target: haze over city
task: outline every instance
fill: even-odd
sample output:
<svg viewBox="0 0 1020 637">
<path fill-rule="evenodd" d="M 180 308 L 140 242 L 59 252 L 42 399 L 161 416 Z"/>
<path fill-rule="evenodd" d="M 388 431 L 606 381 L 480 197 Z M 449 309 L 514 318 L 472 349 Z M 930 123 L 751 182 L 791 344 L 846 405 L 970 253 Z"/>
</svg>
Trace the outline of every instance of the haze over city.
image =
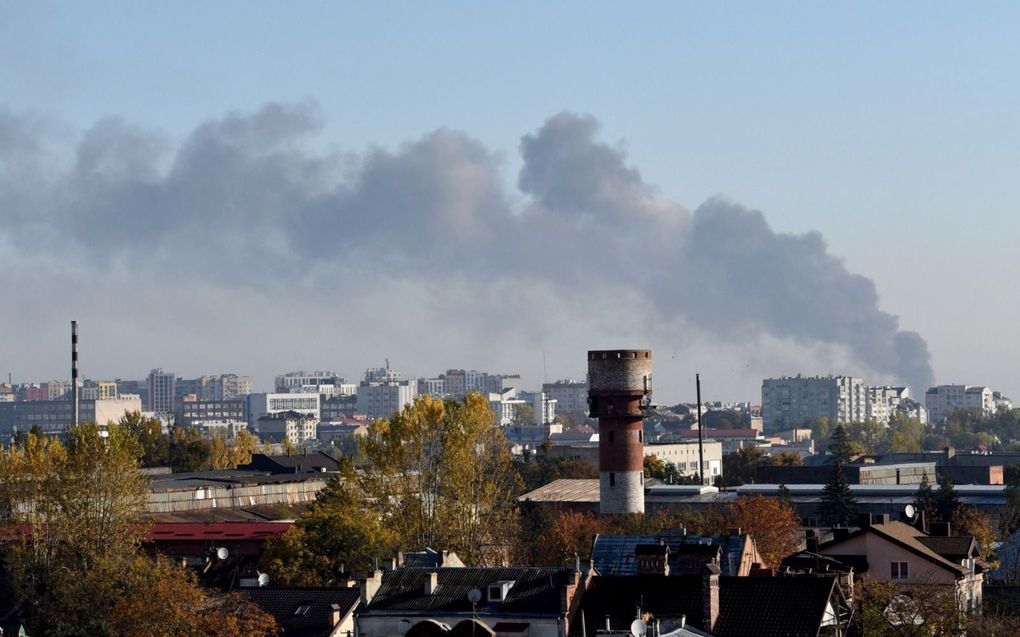
<svg viewBox="0 0 1020 637">
<path fill-rule="evenodd" d="M 185 376 L 229 370 L 253 376 L 258 389 L 270 388 L 275 374 L 298 368 L 334 369 L 353 378 L 387 358 L 409 377 L 460 367 L 520 373 L 530 383 L 584 375 L 586 349 L 621 345 L 654 349 L 657 401 L 692 400 L 694 371 L 701 371 L 710 399 L 755 400 L 763 377 L 797 373 L 852 374 L 877 383 L 909 384 L 916 394 L 934 382 L 984 384 L 1016 397 L 1016 293 L 1018 95 L 1013 76 L 1019 45 L 1010 30 L 1020 9 L 1007 3 L 972 8 L 924 5 L 656 7 L 637 12 L 571 3 L 516 16 L 495 6 L 431 5 L 426 9 L 313 5 L 297 16 L 283 7 L 240 4 L 94 7 L 0 4 L 0 56 L 20 62 L 0 66 L 0 256 L 6 337 L 0 344 L 0 370 L 23 382 L 67 376 L 66 322 L 81 322 L 84 376 L 140 378 L 157 365 Z"/>
</svg>

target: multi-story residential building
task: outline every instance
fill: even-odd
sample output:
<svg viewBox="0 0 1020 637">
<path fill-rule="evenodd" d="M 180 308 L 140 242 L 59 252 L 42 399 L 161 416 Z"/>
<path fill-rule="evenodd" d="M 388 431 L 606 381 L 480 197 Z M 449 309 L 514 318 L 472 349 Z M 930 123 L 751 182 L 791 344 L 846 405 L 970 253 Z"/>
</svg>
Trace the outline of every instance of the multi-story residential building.
<svg viewBox="0 0 1020 637">
<path fill-rule="evenodd" d="M 255 429 L 257 427 L 258 419 L 267 414 L 274 414 L 287 411 L 293 411 L 303 414 L 313 416 L 317 422 L 320 418 L 321 395 L 317 393 L 253 393 L 248 395 L 246 406 L 246 415 L 249 428 Z"/>
<path fill-rule="evenodd" d="M 879 386 L 868 386 L 864 388 L 865 394 L 865 418 L 874 420 L 883 424 L 887 424 L 892 416 L 898 409 L 900 404 L 909 397 L 909 389 L 905 387 Z"/>
<path fill-rule="evenodd" d="M 1002 410 L 1009 411 L 1013 409 L 1013 404 L 1011 400 L 998 391 L 993 391 L 993 400 L 997 411 L 998 410 Z"/>
<path fill-rule="evenodd" d="M 157 413 L 172 413 L 176 396 L 176 375 L 171 372 L 165 372 L 160 368 L 152 369 L 147 379 L 148 391 L 148 410 Z"/>
<path fill-rule="evenodd" d="M 495 392 L 488 394 L 489 405 L 494 417 L 494 421 L 497 426 L 506 427 L 513 424 L 519 406 L 529 405 L 529 403 L 521 398 L 517 389 L 513 388 L 509 388 L 497 393 Z"/>
<path fill-rule="evenodd" d="M 345 383 L 343 378 L 332 371 L 294 371 L 277 376 L 275 380 L 275 388 L 277 393 L 309 393 L 314 392 L 321 393 L 336 394 L 335 386 Z M 328 387 L 327 391 L 321 391 L 321 387 Z"/>
<path fill-rule="evenodd" d="M 71 391 L 71 381 L 67 380 L 54 380 L 45 384 L 47 388 L 47 400 L 59 400 L 69 395 Z"/>
<path fill-rule="evenodd" d="M 200 400 L 219 401 L 228 401 L 240 399 L 252 391 L 252 381 L 250 376 L 229 373 L 202 377 L 202 390 L 199 396 Z"/>
<path fill-rule="evenodd" d="M 996 408 L 994 394 L 990 388 L 981 386 L 953 385 L 940 385 L 928 389 L 925 398 L 925 403 L 930 421 L 935 423 L 943 421 L 950 412 L 959 409 L 977 409 L 986 415 L 994 415 Z"/>
<path fill-rule="evenodd" d="M 4 402 L 0 403 L 0 437 L 6 439 L 17 432 L 27 431 L 37 426 L 46 434 L 56 435 L 63 434 L 73 423 L 73 400 Z M 125 414 L 142 410 L 141 399 L 136 395 L 123 395 L 119 398 L 99 400 L 79 400 L 79 421 L 84 422 L 95 422 L 103 425 L 120 420 Z"/>
<path fill-rule="evenodd" d="M 418 382 L 409 380 L 400 380 L 399 372 L 382 369 L 366 371 L 366 380 L 360 383 L 357 389 L 357 411 L 368 416 L 370 419 L 387 418 L 400 411 L 417 397 Z"/>
<path fill-rule="evenodd" d="M 449 369 L 442 377 L 444 380 L 444 393 L 449 397 L 459 398 L 466 393 L 466 376 L 464 370 Z"/>
<path fill-rule="evenodd" d="M 519 374 L 485 374 L 483 380 L 483 387 L 476 390 L 483 394 L 494 392 L 500 392 L 505 389 L 512 388 L 520 389 L 521 385 L 521 378 Z"/>
<path fill-rule="evenodd" d="M 326 422 L 353 417 L 358 413 L 358 404 L 356 392 L 354 395 L 348 395 L 325 397 L 321 400 L 320 410 L 321 410 L 320 416 L 321 422 Z"/>
<path fill-rule="evenodd" d="M 533 392 L 523 391 L 518 394 L 520 398 L 528 403 L 532 408 L 537 422 L 529 424 L 538 424 L 540 425 L 552 423 L 555 419 L 558 406 L 557 401 L 543 392 Z"/>
<path fill-rule="evenodd" d="M 541 390 L 557 402 L 557 410 L 561 413 L 570 413 L 588 415 L 588 382 L 569 380 L 559 380 L 552 383 L 544 383 Z"/>
<path fill-rule="evenodd" d="M 445 397 L 445 379 L 440 377 L 435 378 L 419 378 L 417 382 L 417 393 L 420 395 L 430 395 L 434 397 Z"/>
<path fill-rule="evenodd" d="M 684 475 L 694 477 L 698 475 L 699 445 L 695 439 L 690 441 L 662 443 L 652 443 L 644 445 L 644 453 L 645 457 L 653 456 L 665 462 L 675 465 L 679 472 Z M 705 440 L 702 445 L 704 459 L 703 474 L 705 484 L 713 484 L 716 477 L 722 475 L 723 467 L 722 463 L 723 449 L 722 442 L 714 440 Z"/>
<path fill-rule="evenodd" d="M 117 389 L 117 383 L 114 381 L 93 381 L 86 379 L 82 385 L 80 397 L 84 400 L 103 400 L 117 398 L 119 395 Z"/>
<path fill-rule="evenodd" d="M 142 405 L 148 408 L 149 400 L 148 384 L 147 380 L 130 380 L 116 379 L 117 389 L 118 395 L 138 395 L 141 399 Z"/>
<path fill-rule="evenodd" d="M 46 383 L 39 384 L 34 383 L 30 384 L 23 384 L 18 387 L 17 397 L 21 401 L 41 401 L 50 400 L 48 387 Z"/>
<path fill-rule="evenodd" d="M 844 423 L 864 420 L 866 416 L 866 394 L 862 379 L 848 376 L 804 377 L 799 376 L 764 379 L 762 389 L 762 403 L 764 427 L 767 432 L 776 431 L 806 424 L 821 417 L 835 422 Z"/>
<path fill-rule="evenodd" d="M 177 400 L 175 412 L 175 424 L 186 427 L 201 427 L 206 428 L 214 426 L 219 427 L 228 426 L 235 430 L 238 425 L 246 425 L 243 400 L 190 400 L 183 398 Z"/>
<path fill-rule="evenodd" d="M 291 444 L 298 445 L 316 439 L 316 429 L 318 418 L 313 416 L 292 411 L 284 411 L 259 417 L 257 424 L 260 439 L 267 442 L 280 443 L 287 439 Z"/>
</svg>

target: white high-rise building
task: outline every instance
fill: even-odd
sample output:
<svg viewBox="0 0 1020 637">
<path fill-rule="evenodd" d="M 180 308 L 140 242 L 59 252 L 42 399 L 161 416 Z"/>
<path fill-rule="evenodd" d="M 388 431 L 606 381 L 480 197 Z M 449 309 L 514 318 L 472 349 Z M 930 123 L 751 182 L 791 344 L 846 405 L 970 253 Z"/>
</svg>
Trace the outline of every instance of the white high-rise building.
<svg viewBox="0 0 1020 637">
<path fill-rule="evenodd" d="M 313 392 L 324 393 L 318 390 L 319 386 L 333 386 L 343 383 L 344 379 L 332 371 L 296 371 L 278 375 L 275 380 L 276 393 L 308 393 Z M 336 393 L 331 388 L 328 393 Z"/>
<path fill-rule="evenodd" d="M 357 411 L 366 415 L 371 419 L 387 418 L 400 411 L 407 405 L 413 402 L 418 393 L 418 380 L 400 380 L 400 372 L 387 368 L 366 369 L 365 379 L 357 387 Z"/>
<path fill-rule="evenodd" d="M 879 386 L 868 386 L 864 388 L 866 396 L 865 407 L 865 418 L 874 420 L 883 424 L 888 424 L 889 420 L 899 407 L 909 396 L 909 389 L 905 387 Z"/>
<path fill-rule="evenodd" d="M 253 393 L 248 395 L 247 404 L 247 421 L 250 428 L 255 429 L 259 418 L 267 414 L 275 414 L 288 411 L 293 411 L 301 414 L 313 416 L 318 421 L 320 417 L 320 393 Z"/>
<path fill-rule="evenodd" d="M 925 400 L 925 407 L 927 408 L 929 420 L 934 423 L 942 422 L 950 412 L 959 409 L 978 409 L 985 415 L 995 414 L 996 404 L 993 391 L 989 387 L 960 385 L 941 385 L 927 389 Z"/>
<path fill-rule="evenodd" d="M 827 418 L 832 421 L 844 424 L 865 419 L 867 411 L 867 394 L 861 378 L 843 376 L 809 377 L 796 376 L 764 380 L 762 388 L 762 407 L 765 431 L 770 432 L 801 426 L 820 418 Z"/>
</svg>

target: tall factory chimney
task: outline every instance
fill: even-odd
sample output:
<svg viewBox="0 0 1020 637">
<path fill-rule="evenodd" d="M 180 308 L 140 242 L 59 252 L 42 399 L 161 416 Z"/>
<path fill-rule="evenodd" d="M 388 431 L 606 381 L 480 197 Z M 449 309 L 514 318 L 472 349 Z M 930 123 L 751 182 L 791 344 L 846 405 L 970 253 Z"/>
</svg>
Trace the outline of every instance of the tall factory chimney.
<svg viewBox="0 0 1020 637">
<path fill-rule="evenodd" d="M 71 395 L 73 415 L 73 422 L 76 426 L 79 422 L 79 406 L 78 369 L 78 328 L 77 321 L 71 321 Z"/>
<path fill-rule="evenodd" d="M 588 352 L 589 410 L 590 416 L 599 419 L 599 440 L 600 513 L 605 514 L 644 513 L 643 448 L 643 414 L 652 390 L 652 362 L 650 350 L 598 350 Z"/>
</svg>

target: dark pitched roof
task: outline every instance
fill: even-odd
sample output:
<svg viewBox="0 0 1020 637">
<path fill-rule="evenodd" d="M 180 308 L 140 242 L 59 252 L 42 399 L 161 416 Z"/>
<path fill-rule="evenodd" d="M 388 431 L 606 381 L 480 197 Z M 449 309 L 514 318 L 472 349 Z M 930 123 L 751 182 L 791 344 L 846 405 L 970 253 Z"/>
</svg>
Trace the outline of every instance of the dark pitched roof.
<svg viewBox="0 0 1020 637">
<path fill-rule="evenodd" d="M 360 594 L 358 588 L 276 587 L 245 588 L 239 589 L 239 593 L 273 616 L 281 630 L 281 634 L 287 637 L 319 637 L 327 635 L 334 629 L 330 616 L 334 603 L 338 606 L 342 617 L 352 610 L 359 602 Z"/>
<path fill-rule="evenodd" d="M 314 452 L 305 454 L 277 455 L 253 454 L 251 463 L 238 467 L 239 470 L 268 471 L 274 473 L 307 473 L 334 472 L 339 471 L 340 465 L 338 461 L 326 453 L 320 452 Z"/>
<path fill-rule="evenodd" d="M 467 593 L 476 588 L 482 592 L 482 600 L 476 610 L 479 615 L 493 613 L 506 614 L 523 613 L 560 615 L 560 589 L 574 580 L 574 569 L 558 568 L 472 568 L 460 567 L 422 568 L 407 567 L 384 573 L 380 587 L 365 610 L 413 612 L 417 611 L 472 612 L 472 606 Z M 503 603 L 487 603 L 487 586 L 502 581 L 514 581 Z M 434 572 L 437 578 L 437 589 L 431 594 L 425 594 L 425 583 Z"/>
<path fill-rule="evenodd" d="M 919 536 L 917 540 L 946 559 L 958 563 L 964 559 L 976 556 L 977 544 L 973 536 Z"/>
<path fill-rule="evenodd" d="M 645 535 L 597 535 L 593 543 L 591 558 L 598 573 L 603 576 L 637 575 L 636 549 L 640 545 L 657 544 L 661 542 L 669 548 L 669 563 L 674 570 L 682 556 L 700 553 L 699 549 L 688 548 L 694 546 L 708 546 L 704 554 L 713 554 L 712 546 L 721 547 L 722 551 L 720 566 L 724 575 L 736 575 L 738 570 L 746 536 L 703 536 L 664 534 L 659 536 Z"/>
<path fill-rule="evenodd" d="M 700 575 L 667 576 L 663 575 L 636 575 L 632 576 L 598 576 L 593 578 L 582 599 L 584 614 L 585 632 L 581 628 L 581 622 L 575 621 L 571 629 L 571 637 L 578 637 L 583 634 L 595 635 L 596 631 L 604 628 L 607 615 L 613 629 L 626 631 L 635 617 L 638 606 L 645 612 L 650 613 L 658 619 L 675 618 L 685 615 L 689 624 L 696 626 L 702 626 L 702 579 Z"/>
<path fill-rule="evenodd" d="M 712 633 L 715 637 L 744 637 L 750 635 L 758 637 L 817 637 L 826 607 L 836 585 L 836 578 L 832 576 L 821 577 L 806 576 L 802 577 L 720 577 L 720 614 Z"/>
</svg>

